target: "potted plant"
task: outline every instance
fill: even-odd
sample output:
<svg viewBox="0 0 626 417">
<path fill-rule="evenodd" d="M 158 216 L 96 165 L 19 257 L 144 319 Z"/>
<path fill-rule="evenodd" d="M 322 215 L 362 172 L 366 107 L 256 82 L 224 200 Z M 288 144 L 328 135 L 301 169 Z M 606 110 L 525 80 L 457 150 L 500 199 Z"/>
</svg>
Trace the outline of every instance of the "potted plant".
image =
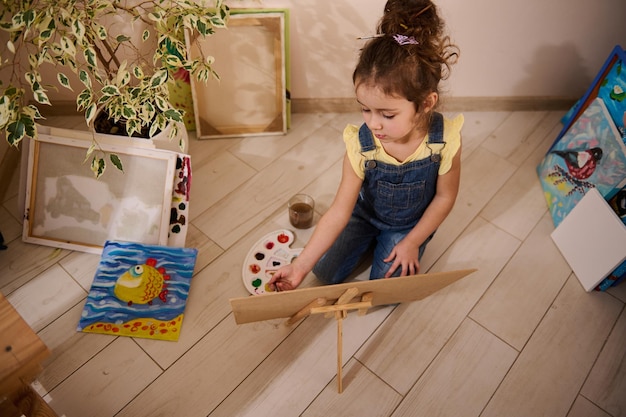
<svg viewBox="0 0 626 417">
<path fill-rule="evenodd" d="M 0 37 L 4 42 L 0 46 L 0 131 L 4 131 L 9 145 L 17 146 L 24 137 L 37 138 L 37 120 L 42 118 L 41 105 L 51 105 L 49 91 L 61 87 L 73 92 L 78 111 L 84 112 L 86 124 L 97 127 L 96 117 L 101 113 L 113 122 L 123 122 L 122 132 L 129 136 L 152 136 L 170 126 L 169 137 L 174 139 L 182 125 L 182 111 L 174 107 L 169 100 L 168 81 L 182 72 L 205 82 L 211 77 L 219 77 L 212 68 L 213 57 L 207 56 L 190 60 L 185 42 L 185 31 L 205 37 L 226 26 L 230 10 L 221 0 L 0 0 Z M 92 170 L 97 178 L 105 171 L 106 163 L 94 140 L 88 152 Z M 117 155 L 110 155 L 110 160 L 118 169 L 123 168 Z M 45 79 L 50 73 L 54 73 L 53 81 Z"/>
</svg>

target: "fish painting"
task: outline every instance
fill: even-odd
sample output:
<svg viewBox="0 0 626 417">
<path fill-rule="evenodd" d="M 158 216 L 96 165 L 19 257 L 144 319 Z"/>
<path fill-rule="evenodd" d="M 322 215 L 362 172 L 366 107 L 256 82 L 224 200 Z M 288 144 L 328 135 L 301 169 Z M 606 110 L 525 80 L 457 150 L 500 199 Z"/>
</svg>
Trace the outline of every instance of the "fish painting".
<svg viewBox="0 0 626 417">
<path fill-rule="evenodd" d="M 198 249 L 143 244 L 119 241 L 106 241 L 99 263 L 77 327 L 78 332 L 95 333 L 173 341 L 178 340 L 182 328 L 185 306 L 188 297 Z"/>
<path fill-rule="evenodd" d="M 121 300 L 127 302 L 130 307 L 133 303 L 142 304 L 148 304 L 152 305 L 152 301 L 158 297 L 163 303 L 167 302 L 166 296 L 168 292 L 166 281 L 170 279 L 169 275 L 165 274 L 165 268 L 162 267 L 156 268 L 157 259 L 152 258 L 148 258 L 145 264 L 139 265 L 129 268 L 126 272 L 119 277 L 114 286 L 114 294 Z"/>
</svg>

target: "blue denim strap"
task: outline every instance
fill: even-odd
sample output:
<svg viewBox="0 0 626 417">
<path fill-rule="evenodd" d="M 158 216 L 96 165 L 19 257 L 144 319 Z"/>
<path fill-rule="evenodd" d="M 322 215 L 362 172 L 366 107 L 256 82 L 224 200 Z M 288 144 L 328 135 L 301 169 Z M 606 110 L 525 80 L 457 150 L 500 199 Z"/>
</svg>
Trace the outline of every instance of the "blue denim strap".
<svg viewBox="0 0 626 417">
<path fill-rule="evenodd" d="M 443 115 L 438 112 L 433 112 L 431 122 L 429 129 L 429 143 L 443 143 Z"/>
<path fill-rule="evenodd" d="M 366 152 L 375 150 L 376 148 L 373 138 L 373 136 L 370 130 L 364 122 L 359 129 L 359 140 L 361 147 L 361 152 Z"/>
</svg>

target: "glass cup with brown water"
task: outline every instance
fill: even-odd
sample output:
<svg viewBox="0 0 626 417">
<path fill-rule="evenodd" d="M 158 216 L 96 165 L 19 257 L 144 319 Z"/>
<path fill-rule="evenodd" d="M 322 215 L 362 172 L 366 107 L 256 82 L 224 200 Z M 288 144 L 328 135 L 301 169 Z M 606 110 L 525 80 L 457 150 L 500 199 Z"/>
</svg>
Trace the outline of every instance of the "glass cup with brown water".
<svg viewBox="0 0 626 417">
<path fill-rule="evenodd" d="M 289 219 L 292 226 L 299 229 L 304 229 L 309 228 L 313 225 L 314 209 L 315 203 L 313 198 L 306 194 L 296 194 L 290 199 L 288 203 Z"/>
</svg>

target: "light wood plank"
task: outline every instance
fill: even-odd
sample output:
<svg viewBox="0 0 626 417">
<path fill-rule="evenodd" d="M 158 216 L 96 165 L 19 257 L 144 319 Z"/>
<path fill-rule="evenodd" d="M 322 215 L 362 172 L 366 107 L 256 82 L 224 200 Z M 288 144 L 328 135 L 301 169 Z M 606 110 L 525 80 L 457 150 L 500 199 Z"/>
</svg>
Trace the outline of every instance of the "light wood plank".
<svg viewBox="0 0 626 417">
<path fill-rule="evenodd" d="M 194 346 L 185 353 L 158 378 L 119 413 L 116 417 L 164 416 L 205 417 L 215 408 L 261 363 L 293 329 L 283 326 L 278 322 L 264 322 L 241 326 L 237 326 L 231 316 L 222 321 Z M 162 395 L 171 390 L 176 386 L 174 395 Z"/>
<path fill-rule="evenodd" d="M 421 262 L 420 271 L 428 271 L 433 264 L 452 244 L 487 203 L 498 191 L 514 173 L 516 169 L 514 165 L 481 147 L 474 152 L 467 160 L 463 161 L 461 171 L 461 184 L 455 205 L 451 212 L 438 229 L 434 237 L 429 244 Z"/>
<path fill-rule="evenodd" d="M 6 208 L 0 205 L 0 231 L 3 236 L 5 244 L 7 244 L 17 239 L 21 236 L 22 228 L 22 224 L 17 221 L 9 212 Z"/>
<path fill-rule="evenodd" d="M 59 416 L 64 415 L 71 417 L 87 416 L 94 417 L 106 417 L 114 415 L 127 403 L 147 386 L 161 373 L 161 369 L 135 344 L 131 338 L 120 337 L 49 393 L 44 398 Z"/>
<path fill-rule="evenodd" d="M 544 150 L 544 154 L 554 141 L 562 127 L 561 120 L 563 113 L 562 111 L 552 111 L 550 112 L 545 112 L 543 116 L 536 123 L 530 122 L 528 135 L 521 140 L 515 148 L 509 155 L 507 159 L 512 163 L 518 166 L 528 161 L 528 157 L 534 153 L 539 146 Z M 543 156 L 535 155 L 536 161 L 535 166 L 539 163 Z M 529 114 L 524 115 L 529 117 Z"/>
<path fill-rule="evenodd" d="M 8 296 L 8 295 L 40 274 L 70 253 L 70 251 L 56 248 L 25 243 L 19 239 L 11 242 L 10 250 L 0 251 L 0 292 Z"/>
<path fill-rule="evenodd" d="M 453 268 L 475 267 L 479 270 L 471 275 L 419 302 L 400 305 L 386 321 L 357 353 L 356 358 L 403 395 L 407 393 L 457 328 L 518 247 L 520 243 L 508 234 L 477 218 L 432 269 L 435 270 Z"/>
<path fill-rule="evenodd" d="M 623 307 L 622 303 L 606 294 L 597 293 L 591 294 L 582 290 L 576 278 L 572 275 L 538 327 L 490 402 L 480 417 L 521 416 L 527 417 L 538 416 L 565 416 L 576 398 L 579 390 L 616 321 L 619 314 Z"/>
<path fill-rule="evenodd" d="M 626 310 L 623 310 L 598 359 L 590 373 L 581 391 L 582 395 L 589 399 L 612 415 L 616 416 L 624 413 L 626 409 L 626 368 Z M 604 320 L 610 323 L 610 316 Z"/>
<path fill-rule="evenodd" d="M 89 292 L 95 276 L 96 271 L 100 261 L 100 255 L 80 252 L 72 252 L 58 263 L 71 275 L 73 279 L 77 281 L 85 291 Z"/>
<path fill-rule="evenodd" d="M 230 138 L 206 140 L 198 140 L 195 131 L 188 132 L 189 140 L 189 147 L 188 151 L 192 158 L 192 171 L 199 169 L 204 166 L 211 163 L 214 159 L 222 156 L 231 147 L 235 146 L 244 139 L 240 138 Z"/>
<path fill-rule="evenodd" d="M 550 138 L 555 137 L 561 129 L 561 125 L 556 125 L 544 138 L 522 165 L 480 213 L 481 216 L 512 234 L 519 239 L 525 239 L 540 219 L 548 209 L 541 185 L 537 176 L 536 167 L 543 158 L 552 141 Z M 543 120 L 550 120 L 551 116 Z"/>
<path fill-rule="evenodd" d="M 76 328 L 85 303 L 81 302 L 40 331 L 38 335 L 50 349 L 52 353 L 43 364 L 44 368 L 38 378 L 44 394 L 49 392 L 59 384 L 79 369 L 99 352 L 115 340 L 114 336 L 101 334 L 76 332 Z"/>
<path fill-rule="evenodd" d="M 392 415 L 393 417 L 408 416 L 448 416 L 453 417 L 462 416 L 467 417 L 478 416 L 487 403 L 519 353 L 471 320 L 465 320 L 458 330 L 417 383 L 405 397 L 398 408 Z"/>
<path fill-rule="evenodd" d="M 462 112 L 465 121 L 461 132 L 462 136 L 462 161 L 468 158 L 511 113 L 505 111 L 489 112 L 485 112 L 469 111 L 467 112 Z M 451 115 L 446 113 L 446 117 Z"/>
<path fill-rule="evenodd" d="M 550 215 L 546 213 L 471 313 L 470 317 L 519 350 L 523 348 L 536 327 L 542 319 L 572 271 L 548 235 L 554 228 Z"/>
<path fill-rule="evenodd" d="M 324 215 L 334 200 L 342 175 L 343 160 L 341 158 L 324 172 L 318 176 L 316 180 L 304 188 L 302 192 L 311 196 L 314 196 L 315 204 L 315 211 L 321 215 Z M 314 224 L 317 224 L 317 219 L 314 219 Z"/>
<path fill-rule="evenodd" d="M 607 292 L 623 302 L 626 303 L 626 283 L 622 283 L 608 289 Z"/>
<path fill-rule="evenodd" d="M 194 274 L 202 270 L 225 251 L 221 248 L 193 225 L 192 223 L 188 224 L 188 228 L 185 246 L 191 248 L 196 248 L 198 252 L 194 269 Z"/>
<path fill-rule="evenodd" d="M 28 324 L 37 332 L 85 298 L 87 294 L 59 265 L 56 264 L 11 294 L 7 298 Z"/>
<path fill-rule="evenodd" d="M 300 415 L 312 401 L 334 378 L 337 371 L 336 354 L 336 324 L 334 319 L 325 319 L 321 314 L 306 319 L 250 376 L 211 413 L 211 417 L 228 416 L 287 416 Z M 371 333 L 387 316 L 392 307 L 378 308 L 366 316 L 360 317 L 356 314 L 348 315 L 343 325 L 344 336 L 343 341 L 344 363 L 358 348 Z M 344 385 L 344 392 L 350 390 L 352 386 Z M 332 414 L 340 414 L 337 409 Z"/>
<path fill-rule="evenodd" d="M 322 127 L 267 167 L 256 176 L 207 210 L 195 220 L 194 224 L 210 238 L 223 248 L 228 248 L 245 235 L 264 219 L 284 204 L 290 197 L 309 183 L 328 168 L 342 156 L 344 147 L 341 141 L 336 140 L 335 132 L 326 127 Z M 306 175 L 298 174 L 306 171 Z"/>
<path fill-rule="evenodd" d="M 584 397 L 579 395 L 576 399 L 570 411 L 567 415 L 567 417 L 611 417 L 611 416 Z"/>
<path fill-rule="evenodd" d="M 503 158 L 507 159 L 518 166 L 526 157 L 524 156 L 520 159 L 514 158 L 517 152 L 528 139 L 537 126 L 546 115 L 545 111 L 531 111 L 527 112 L 512 112 L 489 136 L 481 145 Z"/>
<path fill-rule="evenodd" d="M 305 139 L 336 116 L 331 113 L 317 113 L 315 114 L 294 114 L 292 120 L 292 125 L 289 131 L 286 135 L 276 135 L 244 138 L 240 142 L 229 148 L 229 152 L 256 170 L 259 171 L 265 168 L 275 160 Z"/>
<path fill-rule="evenodd" d="M 241 186 L 254 177 L 256 171 L 252 168 L 238 159 L 228 152 L 221 152 L 211 162 L 196 168 L 192 157 L 192 171 L 191 194 L 189 209 L 189 216 L 191 221 L 197 218 L 209 208 L 218 202 L 234 190 Z"/>
<path fill-rule="evenodd" d="M 336 378 L 332 380 L 306 409 L 300 416 L 304 417 L 332 416 L 336 415 L 347 416 L 389 416 L 403 398 L 379 378 L 356 360 L 352 359 L 345 365 L 343 375 L 343 383 L 346 388 L 340 396 L 337 392 L 337 385 Z"/>
</svg>

